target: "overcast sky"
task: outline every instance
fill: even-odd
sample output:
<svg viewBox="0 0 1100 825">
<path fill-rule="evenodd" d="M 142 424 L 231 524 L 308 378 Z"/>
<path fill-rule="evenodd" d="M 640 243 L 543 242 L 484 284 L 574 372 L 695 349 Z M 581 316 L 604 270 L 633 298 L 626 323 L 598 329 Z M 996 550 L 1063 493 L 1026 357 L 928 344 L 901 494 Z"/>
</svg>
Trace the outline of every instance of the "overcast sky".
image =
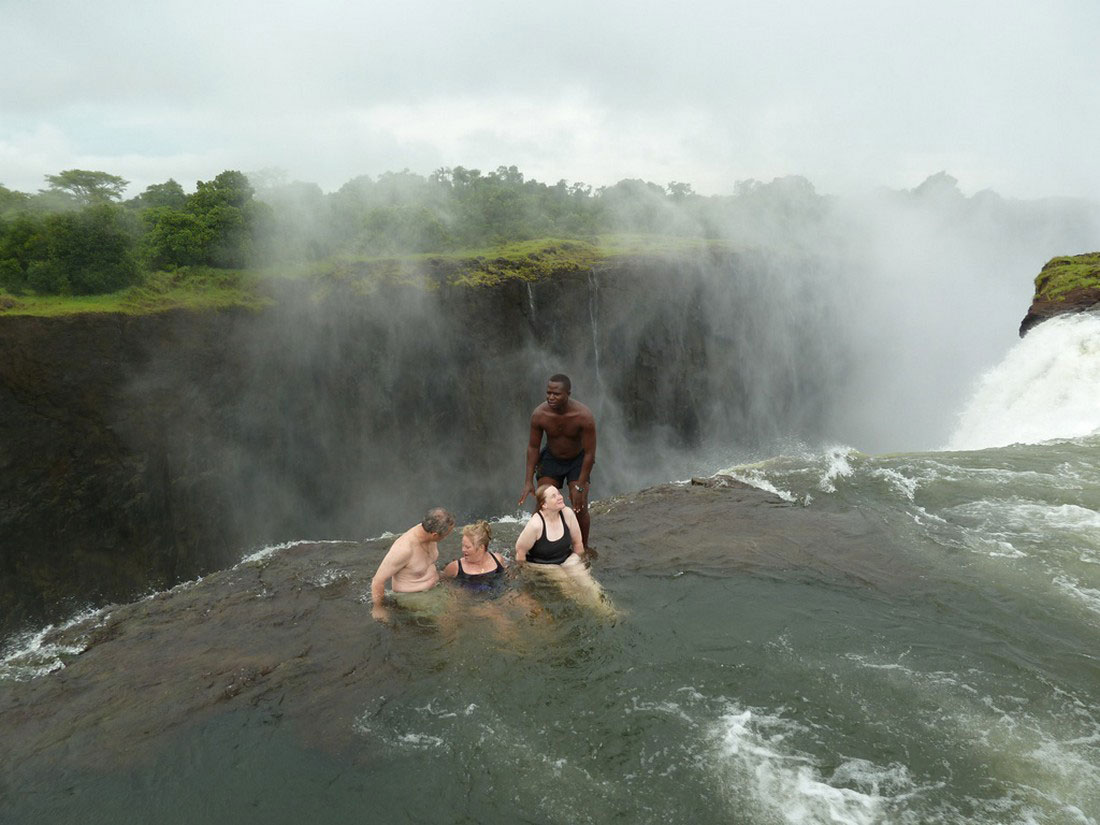
<svg viewBox="0 0 1100 825">
<path fill-rule="evenodd" d="M 803 174 L 824 194 L 855 194 L 881 186 L 909 189 L 940 169 L 954 175 L 967 195 L 989 187 L 1008 197 L 1079 196 L 1100 200 L 1100 0 L 901 2 L 861 0 L 724 0 L 713 2 L 582 2 L 313 0 L 156 4 L 142 0 L 0 0 L 0 183 L 25 192 L 44 187 L 43 176 L 73 167 L 106 171 L 131 180 L 130 194 L 172 176 L 188 189 L 227 168 L 249 172 L 272 167 L 332 191 L 354 176 L 407 168 L 422 174 L 456 164 L 486 170 L 513 163 L 531 178 L 609 185 L 625 177 L 688 182 L 703 194 L 730 193 L 736 180 Z"/>
</svg>

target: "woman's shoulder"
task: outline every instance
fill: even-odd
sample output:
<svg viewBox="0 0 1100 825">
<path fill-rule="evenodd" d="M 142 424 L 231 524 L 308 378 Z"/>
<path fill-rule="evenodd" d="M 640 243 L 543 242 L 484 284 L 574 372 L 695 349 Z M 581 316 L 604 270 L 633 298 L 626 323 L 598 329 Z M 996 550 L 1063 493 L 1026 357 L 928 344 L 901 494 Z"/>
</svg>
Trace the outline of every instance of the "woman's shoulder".
<svg viewBox="0 0 1100 825">
<path fill-rule="evenodd" d="M 459 566 L 459 560 L 457 559 L 444 566 L 443 575 L 452 578 L 457 577 Z"/>
<path fill-rule="evenodd" d="M 501 554 L 493 552 L 492 555 L 497 561 L 501 567 L 507 567 L 508 565 L 507 561 Z"/>
</svg>

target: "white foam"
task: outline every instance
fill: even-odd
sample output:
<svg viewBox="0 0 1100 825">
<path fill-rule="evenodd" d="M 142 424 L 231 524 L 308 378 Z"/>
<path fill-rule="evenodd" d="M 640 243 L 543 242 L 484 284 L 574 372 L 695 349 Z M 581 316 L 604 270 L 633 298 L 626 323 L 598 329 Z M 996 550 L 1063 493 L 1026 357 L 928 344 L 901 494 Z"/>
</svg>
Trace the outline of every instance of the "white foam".
<svg viewBox="0 0 1100 825">
<path fill-rule="evenodd" d="M 908 501 L 914 502 L 916 491 L 922 480 L 918 478 L 907 476 L 899 471 L 891 468 L 881 468 L 871 471 L 870 475 L 875 478 L 879 478 L 885 481 Z"/>
<path fill-rule="evenodd" d="M 46 640 L 52 635 L 61 633 L 88 622 L 88 631 L 102 626 L 111 614 L 102 608 L 86 608 L 59 625 L 48 625 L 40 630 L 18 635 L 9 640 L 7 648 L 0 657 L 0 680 L 25 681 L 57 671 L 65 666 L 65 660 L 83 653 L 87 648 L 88 636 L 81 636 L 66 643 Z"/>
<path fill-rule="evenodd" d="M 1093 612 L 1100 614 L 1100 589 L 1091 588 L 1068 576 L 1059 576 L 1054 579 L 1054 584 L 1083 604 Z"/>
<path fill-rule="evenodd" d="M 836 492 L 835 481 L 838 478 L 848 477 L 852 475 L 852 469 L 848 459 L 857 452 L 851 448 L 844 446 L 833 446 L 826 449 L 824 455 L 826 467 L 819 483 L 820 489 L 825 492 Z"/>
<path fill-rule="evenodd" d="M 310 544 L 342 544 L 355 543 L 348 540 L 295 540 L 266 546 L 245 555 L 232 569 L 248 564 L 264 561 L 282 551 L 298 546 Z M 378 539 L 391 538 L 393 534 L 383 533 Z M 376 539 L 368 538 L 363 541 L 372 541 Z"/>
<path fill-rule="evenodd" d="M 982 377 L 946 448 L 950 450 L 967 450 L 1086 436 L 1100 431 L 1100 314 L 1063 315 L 1043 322 L 1012 348 L 1001 362 Z"/>
<path fill-rule="evenodd" d="M 788 720 L 748 710 L 731 712 L 721 718 L 716 729 L 721 764 L 729 774 L 730 792 L 736 796 L 749 795 L 743 801 L 765 814 L 769 819 L 798 825 L 823 822 L 868 825 L 882 822 L 884 817 L 884 787 L 912 786 L 906 769 L 899 765 L 882 768 L 864 760 L 846 760 L 829 779 L 825 778 L 809 756 L 791 750 L 783 744 L 795 723 Z M 847 785 L 859 785 L 861 791 Z"/>
<path fill-rule="evenodd" d="M 788 502 L 796 502 L 797 498 L 794 493 L 777 487 L 765 476 L 762 470 L 755 468 L 746 468 L 732 468 L 721 473 L 723 475 L 727 475 L 741 482 L 773 494 Z"/>
<path fill-rule="evenodd" d="M 1100 512 L 1072 504 L 1051 505 L 1041 502 L 1016 499 L 983 499 L 952 508 L 952 513 L 974 521 L 981 534 L 1002 538 L 1021 537 L 1040 544 L 1047 544 L 1056 534 L 1069 534 L 1077 542 L 1100 549 Z"/>
<path fill-rule="evenodd" d="M 310 578 L 309 581 L 314 587 L 324 588 L 341 581 L 345 581 L 350 579 L 351 575 L 347 570 L 326 570 Z"/>
</svg>

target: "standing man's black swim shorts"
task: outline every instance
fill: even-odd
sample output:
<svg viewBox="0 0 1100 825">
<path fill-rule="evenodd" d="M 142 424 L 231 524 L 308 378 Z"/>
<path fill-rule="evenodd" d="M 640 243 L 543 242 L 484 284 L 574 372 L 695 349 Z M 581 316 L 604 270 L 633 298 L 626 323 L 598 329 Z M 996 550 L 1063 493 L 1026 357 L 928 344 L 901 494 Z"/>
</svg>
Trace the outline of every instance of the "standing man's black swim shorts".
<svg viewBox="0 0 1100 825">
<path fill-rule="evenodd" d="M 539 462 L 535 469 L 536 477 L 547 477 L 555 479 L 559 486 L 567 481 L 574 481 L 579 478 L 584 458 L 584 451 L 582 450 L 572 459 L 562 460 L 552 455 L 547 447 L 540 452 Z"/>
</svg>

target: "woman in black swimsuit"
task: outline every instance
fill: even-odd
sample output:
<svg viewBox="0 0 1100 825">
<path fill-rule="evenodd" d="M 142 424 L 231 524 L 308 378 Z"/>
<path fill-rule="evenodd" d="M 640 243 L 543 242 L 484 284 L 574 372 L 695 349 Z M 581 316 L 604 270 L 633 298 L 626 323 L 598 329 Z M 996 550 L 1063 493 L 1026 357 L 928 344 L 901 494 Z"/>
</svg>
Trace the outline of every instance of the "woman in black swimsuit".
<svg viewBox="0 0 1100 825">
<path fill-rule="evenodd" d="M 490 525 L 483 520 L 462 528 L 462 558 L 454 560 L 443 569 L 443 576 L 456 579 L 457 583 L 475 591 L 490 591 L 495 589 L 503 582 L 506 564 L 502 557 L 487 550 L 492 537 Z"/>
<path fill-rule="evenodd" d="M 535 496 L 538 508 L 521 533 L 516 544 L 516 561 L 542 565 L 581 564 L 581 555 L 584 551 L 579 522 L 571 509 L 566 508 L 563 496 L 558 488 L 548 483 L 537 488 Z"/>
<path fill-rule="evenodd" d="M 556 580 L 568 595 L 597 612 L 613 618 L 617 615 L 614 607 L 591 576 L 582 559 L 584 548 L 580 526 L 576 516 L 566 505 L 560 490 L 554 485 L 546 484 L 538 487 L 535 494 L 538 509 L 521 532 L 516 543 L 516 562 L 525 564 L 528 569 L 538 570 Z"/>
</svg>

